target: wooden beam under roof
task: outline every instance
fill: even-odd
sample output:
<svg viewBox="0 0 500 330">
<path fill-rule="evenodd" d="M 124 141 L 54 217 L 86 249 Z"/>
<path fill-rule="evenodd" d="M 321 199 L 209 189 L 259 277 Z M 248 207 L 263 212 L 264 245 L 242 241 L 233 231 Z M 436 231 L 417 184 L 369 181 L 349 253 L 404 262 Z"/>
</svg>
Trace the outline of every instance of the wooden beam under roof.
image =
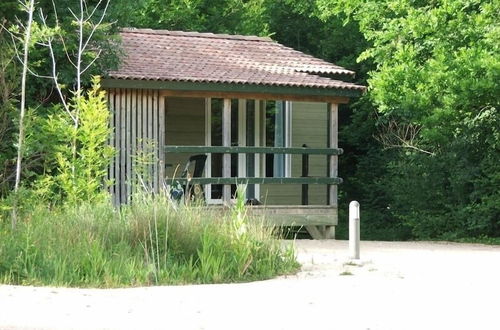
<svg viewBox="0 0 500 330">
<path fill-rule="evenodd" d="M 247 99 L 268 100 L 281 100 L 301 102 L 315 102 L 330 103 L 345 104 L 349 103 L 349 97 L 322 96 L 314 95 L 276 94 L 278 93 L 253 93 L 231 92 L 217 92 L 195 91 L 164 90 L 163 90 L 159 93 L 164 96 L 186 97 L 213 98 Z"/>
<path fill-rule="evenodd" d="M 165 96 L 192 97 L 202 97 L 242 99 L 277 100 L 302 101 L 305 102 L 319 102 L 343 104 L 348 103 L 350 97 L 356 97 L 361 95 L 363 91 L 352 89 L 345 89 L 317 88 L 290 86 L 276 86 L 241 84 L 217 83 L 182 82 L 174 81 L 137 80 L 115 79 L 103 79 L 102 83 L 102 87 L 106 89 L 111 88 L 152 89 L 161 90 L 161 94 Z"/>
</svg>

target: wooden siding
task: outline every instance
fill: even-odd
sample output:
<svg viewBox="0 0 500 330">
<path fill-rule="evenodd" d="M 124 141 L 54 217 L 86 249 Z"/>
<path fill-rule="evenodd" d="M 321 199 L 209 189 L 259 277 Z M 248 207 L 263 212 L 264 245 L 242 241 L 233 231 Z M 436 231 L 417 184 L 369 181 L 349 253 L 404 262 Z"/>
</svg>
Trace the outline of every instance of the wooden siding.
<svg viewBox="0 0 500 330">
<path fill-rule="evenodd" d="M 205 146 L 205 99 L 200 98 L 166 97 L 166 145 L 186 145 Z M 176 176 L 180 175 L 184 167 L 187 160 L 191 155 L 187 153 L 167 153 L 165 161 L 167 165 L 165 174 L 167 179 L 174 177 L 174 171 Z"/>
<path fill-rule="evenodd" d="M 112 183 L 108 188 L 113 197 L 113 201 L 115 205 L 129 202 L 134 191 L 143 184 L 151 190 L 158 191 L 162 184 L 164 157 L 163 149 L 165 144 L 165 119 L 164 102 L 160 99 L 158 91 L 150 90 L 116 89 L 108 89 L 108 103 L 111 114 L 111 125 L 114 129 L 110 137 L 110 144 L 115 148 L 116 154 L 109 168 L 108 177 Z"/>
<path fill-rule="evenodd" d="M 312 148 L 323 148 L 327 147 L 328 132 L 327 123 L 327 103 L 299 102 L 293 102 L 292 107 L 291 131 L 292 131 L 291 147 L 300 147 L 304 144 Z M 261 200 L 269 205 L 301 205 L 301 185 L 261 185 Z M 324 177 L 327 173 L 327 158 L 323 155 L 312 155 L 309 160 L 309 175 Z M 309 185 L 309 205 L 327 205 L 327 189 L 326 185 Z M 292 177 L 300 177 L 302 168 L 302 155 L 291 155 Z"/>
</svg>

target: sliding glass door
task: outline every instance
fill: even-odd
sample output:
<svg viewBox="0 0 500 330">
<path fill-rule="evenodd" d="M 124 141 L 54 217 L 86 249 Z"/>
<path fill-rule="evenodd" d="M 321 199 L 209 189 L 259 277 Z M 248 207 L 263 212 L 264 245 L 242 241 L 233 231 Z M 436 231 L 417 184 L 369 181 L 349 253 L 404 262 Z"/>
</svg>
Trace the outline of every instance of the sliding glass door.
<svg viewBox="0 0 500 330">
<path fill-rule="evenodd" d="M 231 146 L 260 146 L 261 131 L 262 123 L 260 109 L 260 102 L 256 100 L 231 99 Z M 224 103 L 224 99 L 210 98 L 206 100 L 205 119 L 206 117 L 205 130 L 206 146 L 222 146 L 222 116 Z M 255 177 L 260 176 L 260 155 L 231 154 L 231 177 Z M 210 154 L 207 159 L 207 164 L 205 174 L 206 177 L 222 177 L 223 159 L 222 154 Z M 214 184 L 205 186 L 206 195 L 208 203 L 217 204 L 222 203 L 223 186 Z M 258 198 L 259 194 L 259 189 L 258 185 L 248 185 L 246 190 L 247 198 Z M 232 198 L 235 198 L 236 189 L 236 185 L 232 185 L 231 190 Z"/>
</svg>

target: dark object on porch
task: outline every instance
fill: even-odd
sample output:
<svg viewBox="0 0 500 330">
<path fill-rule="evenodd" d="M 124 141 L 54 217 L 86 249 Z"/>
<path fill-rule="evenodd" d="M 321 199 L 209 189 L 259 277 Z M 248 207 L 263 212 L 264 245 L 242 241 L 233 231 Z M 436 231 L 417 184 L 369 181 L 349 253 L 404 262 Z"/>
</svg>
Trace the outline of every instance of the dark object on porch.
<svg viewBox="0 0 500 330">
<path fill-rule="evenodd" d="M 197 154 L 199 155 L 194 155 L 189 158 L 181 175 L 182 178 L 189 178 L 202 177 L 206 162 L 207 155 L 203 154 Z M 184 194 L 190 198 L 194 197 L 198 199 L 199 196 L 203 201 L 205 197 L 204 192 L 203 185 L 197 184 L 189 185 L 189 183 L 185 186 L 183 186 Z M 189 169 L 194 161 L 194 167 L 193 174 L 189 176 Z M 186 191 L 186 186 L 187 188 L 188 191 Z"/>
<path fill-rule="evenodd" d="M 184 194 L 184 190 L 182 185 L 178 182 L 175 182 L 170 189 L 170 197 L 174 200 L 179 202 Z"/>
<path fill-rule="evenodd" d="M 262 204 L 258 199 L 254 198 L 251 198 L 246 201 L 246 205 L 262 205 Z"/>
<path fill-rule="evenodd" d="M 181 175 L 182 178 L 186 178 L 188 177 L 189 169 L 193 161 L 195 165 L 193 175 L 190 176 L 193 177 L 202 177 L 203 172 L 205 165 L 207 157 L 207 155 L 203 154 L 197 154 L 199 155 L 194 155 L 189 158 Z"/>
<path fill-rule="evenodd" d="M 185 167 L 181 174 L 180 178 L 187 179 L 198 177 L 202 177 L 207 157 L 207 155 L 203 154 L 198 154 L 190 157 L 186 163 Z M 176 181 L 170 191 L 171 198 L 179 202 L 184 194 L 190 198 L 194 192 L 194 196 L 201 196 L 204 200 L 204 190 L 202 185 L 198 184 L 189 185 L 189 180 L 186 185 L 181 185 L 180 181 Z M 194 161 L 194 170 L 192 175 L 189 175 L 189 169 Z"/>
</svg>

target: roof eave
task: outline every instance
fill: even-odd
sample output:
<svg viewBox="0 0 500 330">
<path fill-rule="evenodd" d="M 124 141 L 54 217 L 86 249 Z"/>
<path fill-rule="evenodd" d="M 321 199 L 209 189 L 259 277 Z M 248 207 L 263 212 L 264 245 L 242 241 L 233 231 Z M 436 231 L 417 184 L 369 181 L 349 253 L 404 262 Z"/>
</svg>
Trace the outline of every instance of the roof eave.
<svg viewBox="0 0 500 330">
<path fill-rule="evenodd" d="M 141 80 L 131 79 L 119 79 L 107 78 L 102 80 L 102 87 L 106 89 L 111 88 L 150 89 L 173 91 L 184 92 L 183 95 L 207 95 L 214 94 L 214 98 L 221 93 L 225 93 L 237 95 L 243 95 L 247 94 L 248 96 L 257 95 L 264 99 L 275 99 L 279 96 L 282 96 L 284 100 L 302 100 L 306 101 L 315 100 L 321 101 L 336 100 L 340 103 L 347 103 L 349 98 L 360 96 L 364 90 L 343 88 L 334 88 L 287 86 L 265 85 L 253 84 L 219 83 L 192 82 L 180 81 Z"/>
</svg>

